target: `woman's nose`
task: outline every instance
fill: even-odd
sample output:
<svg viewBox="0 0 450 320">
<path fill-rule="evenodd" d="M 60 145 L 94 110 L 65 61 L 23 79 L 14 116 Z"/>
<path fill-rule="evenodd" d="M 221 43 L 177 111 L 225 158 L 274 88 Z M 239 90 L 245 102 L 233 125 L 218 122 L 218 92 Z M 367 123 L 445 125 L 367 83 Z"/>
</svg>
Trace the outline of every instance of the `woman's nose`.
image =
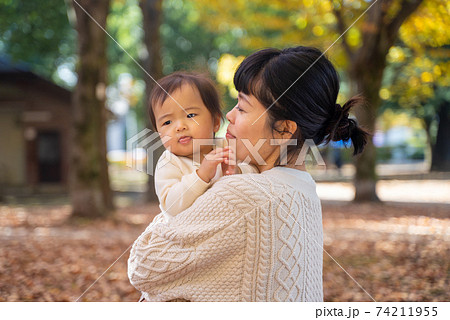
<svg viewBox="0 0 450 320">
<path fill-rule="evenodd" d="M 226 119 L 231 123 L 233 123 L 234 119 L 234 112 L 235 108 L 231 109 L 226 115 Z"/>
</svg>

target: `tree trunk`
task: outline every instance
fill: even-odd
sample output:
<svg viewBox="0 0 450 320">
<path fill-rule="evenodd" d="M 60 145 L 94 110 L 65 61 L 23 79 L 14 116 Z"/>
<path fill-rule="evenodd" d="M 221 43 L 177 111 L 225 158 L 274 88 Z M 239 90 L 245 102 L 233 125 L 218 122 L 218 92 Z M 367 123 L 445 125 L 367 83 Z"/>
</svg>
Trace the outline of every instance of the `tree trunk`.
<svg viewBox="0 0 450 320">
<path fill-rule="evenodd" d="M 148 54 L 147 58 L 143 62 L 144 67 L 149 75 L 145 74 L 144 77 L 146 85 L 146 105 L 148 105 L 150 93 L 156 81 L 162 77 L 162 62 L 160 53 L 161 47 L 160 34 L 159 30 L 162 20 L 162 7 L 161 9 L 162 0 L 140 0 L 140 7 L 143 14 L 144 36 L 144 40 Z M 145 200 L 149 202 L 157 201 L 158 199 L 155 192 L 154 175 L 149 175 L 148 184 Z M 152 154 L 153 158 L 153 174 L 158 159 L 161 155 L 164 149 L 160 148 Z M 151 127 L 154 132 L 156 128 L 153 129 L 148 116 L 147 118 L 147 127 Z"/>
<path fill-rule="evenodd" d="M 71 197 L 74 216 L 94 218 L 107 216 L 113 209 L 112 193 L 109 184 L 109 179 L 106 155 L 106 111 L 105 107 L 107 78 L 107 58 L 106 53 L 107 35 L 93 20 L 105 29 L 110 0 L 77 0 L 78 4 L 74 2 L 73 6 L 76 14 L 76 26 L 78 34 L 78 55 L 79 59 L 77 68 L 78 80 L 74 95 L 73 106 L 73 139 L 71 179 Z"/>
<path fill-rule="evenodd" d="M 421 117 L 421 121 L 426 134 L 426 143 L 425 162 L 431 165 L 434 145 L 431 132 L 431 127 L 432 119 L 426 116 L 422 118 Z"/>
<path fill-rule="evenodd" d="M 382 10 L 382 3 L 374 5 L 370 18 L 376 27 L 372 34 L 367 35 L 369 45 L 361 47 L 350 63 L 348 72 L 350 80 L 354 89 L 355 93 L 361 93 L 365 98 L 368 103 L 355 109 L 354 111 L 360 125 L 372 135 L 375 130 L 375 125 L 381 100 L 379 94 L 382 82 L 384 70 L 386 66 L 386 58 L 389 48 L 388 39 L 379 20 Z M 363 153 L 358 156 L 355 161 L 356 173 L 354 178 L 355 194 L 355 201 L 359 202 L 370 201 L 379 201 L 376 191 L 376 183 L 377 179 L 376 170 L 376 150 L 371 136 L 368 141 Z"/>
<path fill-rule="evenodd" d="M 356 115 L 361 125 L 371 133 L 374 133 L 376 119 L 380 102 L 379 92 L 389 50 L 394 44 L 398 36 L 398 30 L 403 23 L 421 4 L 422 0 L 401 1 L 396 15 L 391 18 L 387 15 L 393 2 L 379 0 L 368 10 L 363 25 L 362 46 L 355 51 L 350 48 L 343 36 L 344 48 L 349 59 L 348 74 L 353 87 L 367 99 L 368 105 L 355 110 Z M 355 191 L 355 201 L 379 201 L 376 191 L 376 151 L 371 138 L 364 151 L 356 160 L 356 172 L 354 181 Z M 344 32 L 345 28 L 342 12 L 335 10 L 339 31 Z"/>
<path fill-rule="evenodd" d="M 432 158 L 431 171 L 450 171 L 450 101 L 443 101 L 440 106 L 438 114 L 439 120 L 438 130 L 435 144 L 433 148 L 433 154 Z"/>
<path fill-rule="evenodd" d="M 353 69 L 349 72 L 351 81 L 356 85 L 357 92 L 363 94 L 368 103 L 354 110 L 360 125 L 372 134 L 375 130 L 375 124 L 380 103 L 380 98 L 378 93 L 381 87 L 383 72 L 385 65 L 385 61 L 384 57 L 378 57 L 378 59 L 365 63 L 357 64 L 353 64 Z M 376 149 L 370 136 L 363 153 L 358 156 L 355 161 L 356 173 L 354 178 L 355 194 L 355 201 L 359 202 L 366 201 L 379 201 L 376 191 L 376 183 L 377 179 L 376 170 Z"/>
</svg>

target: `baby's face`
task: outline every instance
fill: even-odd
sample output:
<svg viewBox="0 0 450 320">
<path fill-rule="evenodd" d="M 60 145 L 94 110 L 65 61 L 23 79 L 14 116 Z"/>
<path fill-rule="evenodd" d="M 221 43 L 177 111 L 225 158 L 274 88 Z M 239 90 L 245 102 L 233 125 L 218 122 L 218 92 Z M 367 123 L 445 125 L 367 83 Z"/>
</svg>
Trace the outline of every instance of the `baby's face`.
<svg viewBox="0 0 450 320">
<path fill-rule="evenodd" d="M 155 116 L 158 133 L 163 137 L 167 136 L 171 138 L 164 144 L 165 148 L 177 155 L 191 157 L 194 152 L 193 147 L 193 139 L 214 139 L 214 133 L 218 131 L 220 124 L 220 119 L 214 120 L 210 112 L 204 104 L 199 92 L 196 88 L 188 84 L 183 84 L 179 89 L 171 93 L 166 99 L 162 105 L 156 105 L 153 110 Z"/>
</svg>

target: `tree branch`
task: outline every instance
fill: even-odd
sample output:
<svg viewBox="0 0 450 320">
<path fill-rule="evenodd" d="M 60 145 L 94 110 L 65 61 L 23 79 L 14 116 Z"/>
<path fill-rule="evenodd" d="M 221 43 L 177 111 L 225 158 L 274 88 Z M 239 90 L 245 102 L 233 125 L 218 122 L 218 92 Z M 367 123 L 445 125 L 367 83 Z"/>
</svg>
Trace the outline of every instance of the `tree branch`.
<svg viewBox="0 0 450 320">
<path fill-rule="evenodd" d="M 387 35 L 388 35 L 389 47 L 393 45 L 397 36 L 398 31 L 403 23 L 413 12 L 417 10 L 417 9 L 424 0 L 403 0 L 401 4 L 401 8 L 399 10 L 397 14 L 386 27 Z"/>
<path fill-rule="evenodd" d="M 367 13 L 361 28 L 362 38 L 362 45 L 355 54 L 357 59 L 360 63 L 364 63 L 370 60 L 370 56 L 376 52 L 377 45 L 380 38 L 380 31 L 382 27 L 383 13 L 383 9 L 382 0 L 372 0 L 369 4 L 369 6 L 373 6 L 367 11 Z"/>
<path fill-rule="evenodd" d="M 337 20 L 337 29 L 341 36 L 347 29 L 347 27 L 344 20 L 342 14 L 343 8 L 343 4 L 344 3 L 340 2 L 340 9 L 337 9 L 331 2 L 331 4 L 333 8 L 333 12 Z M 354 54 L 354 53 L 347 41 L 345 36 L 342 36 L 342 42 L 344 49 L 349 57 L 350 60 L 353 60 Z"/>
</svg>

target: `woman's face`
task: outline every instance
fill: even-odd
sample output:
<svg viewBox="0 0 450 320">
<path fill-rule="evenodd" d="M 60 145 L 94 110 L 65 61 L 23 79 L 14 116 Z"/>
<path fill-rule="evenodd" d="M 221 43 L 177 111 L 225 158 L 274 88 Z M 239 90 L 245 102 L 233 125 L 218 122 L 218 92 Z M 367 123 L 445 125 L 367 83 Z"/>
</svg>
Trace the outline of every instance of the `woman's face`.
<svg viewBox="0 0 450 320">
<path fill-rule="evenodd" d="M 230 145 L 236 144 L 236 157 L 238 161 L 246 161 L 257 166 L 260 172 L 273 168 L 275 162 L 278 158 L 280 153 L 280 148 L 276 145 L 271 145 L 271 139 L 278 138 L 273 133 L 272 129 L 267 124 L 268 114 L 265 107 L 252 95 L 247 95 L 241 92 L 239 92 L 237 105 L 231 111 L 227 113 L 226 118 L 230 121 L 227 131 L 226 137 Z"/>
</svg>

